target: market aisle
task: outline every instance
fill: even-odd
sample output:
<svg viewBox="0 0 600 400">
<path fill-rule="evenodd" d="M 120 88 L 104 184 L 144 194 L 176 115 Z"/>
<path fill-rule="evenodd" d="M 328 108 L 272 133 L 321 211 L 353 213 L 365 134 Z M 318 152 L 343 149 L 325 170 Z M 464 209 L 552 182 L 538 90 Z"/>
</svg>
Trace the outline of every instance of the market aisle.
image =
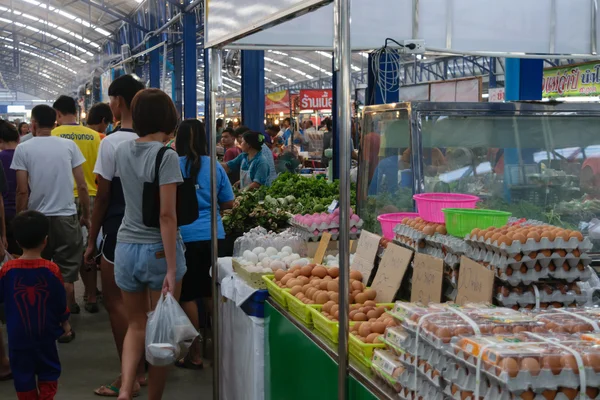
<svg viewBox="0 0 600 400">
<path fill-rule="evenodd" d="M 59 382 L 59 390 L 55 400 L 97 400 L 101 398 L 93 394 L 93 389 L 103 384 L 108 384 L 116 377 L 119 367 L 106 310 L 101 307 L 100 313 L 93 315 L 82 310 L 82 314 L 72 317 L 72 323 L 77 334 L 77 338 L 72 344 L 59 345 L 59 349 L 63 368 L 63 373 Z M 174 367 L 171 372 L 164 396 L 164 400 L 195 400 L 212 399 L 212 373 L 211 369 L 199 371 L 182 370 Z M 12 381 L 0 383 L 0 400 L 16 399 Z M 142 395 L 137 399 L 147 399 L 146 390 L 142 389 Z M 76 289 L 80 295 L 83 289 L 78 285 Z M 83 304 L 80 297 L 78 301 Z"/>
</svg>

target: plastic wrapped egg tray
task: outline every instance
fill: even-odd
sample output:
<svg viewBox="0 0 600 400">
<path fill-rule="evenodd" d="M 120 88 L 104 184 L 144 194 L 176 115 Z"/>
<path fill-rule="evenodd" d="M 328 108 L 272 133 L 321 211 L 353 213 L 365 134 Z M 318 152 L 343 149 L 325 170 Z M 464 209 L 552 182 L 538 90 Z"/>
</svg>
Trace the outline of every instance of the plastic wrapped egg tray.
<svg viewBox="0 0 600 400">
<path fill-rule="evenodd" d="M 485 376 L 493 385 L 503 388 L 498 393 L 507 391 L 517 394 L 530 390 L 536 393 L 546 390 L 556 390 L 560 388 L 579 389 L 583 378 L 587 387 L 594 388 L 600 387 L 600 348 L 593 343 L 570 337 L 551 335 L 542 336 L 529 333 L 517 334 L 519 335 L 479 336 L 463 338 L 454 341 L 453 348 L 448 352 L 455 358 L 455 364 L 447 369 L 443 377 L 462 390 L 475 391 L 478 362 L 481 377 Z M 487 385 L 481 385 L 479 389 L 482 396 L 488 390 Z M 580 374 L 586 374 L 582 378 Z M 578 357 L 582 364 L 577 361 Z"/>
<path fill-rule="evenodd" d="M 319 241 L 325 231 L 331 233 L 331 240 L 338 240 L 339 236 L 339 229 L 335 228 L 328 230 L 315 230 L 311 231 L 304 228 L 304 227 L 293 225 L 291 229 L 296 235 L 300 236 L 303 240 L 308 241 Z M 361 230 L 355 226 L 350 229 L 350 233 L 349 235 L 351 240 L 357 239 L 360 235 Z"/>
<path fill-rule="evenodd" d="M 543 324 L 543 329 L 539 329 L 538 333 L 550 332 L 556 334 L 563 334 L 600 333 L 600 309 L 591 307 L 589 308 L 573 308 L 550 310 L 545 311 L 543 310 L 531 312 L 531 315 L 539 322 Z"/>
<path fill-rule="evenodd" d="M 581 291 L 577 283 L 565 284 L 561 282 L 539 282 L 541 283 L 515 287 L 508 285 L 500 285 L 496 286 L 496 293 L 494 298 L 498 304 L 507 307 L 518 307 L 530 309 L 536 309 L 557 308 L 585 304 L 587 300 L 587 295 Z"/>
</svg>

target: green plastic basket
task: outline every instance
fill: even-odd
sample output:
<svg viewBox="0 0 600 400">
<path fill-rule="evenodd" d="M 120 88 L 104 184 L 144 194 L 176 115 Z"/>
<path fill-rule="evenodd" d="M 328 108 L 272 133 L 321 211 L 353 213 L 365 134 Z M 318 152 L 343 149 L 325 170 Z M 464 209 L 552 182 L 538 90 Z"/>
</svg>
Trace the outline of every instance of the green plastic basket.
<svg viewBox="0 0 600 400">
<path fill-rule="evenodd" d="M 442 210 L 445 216 L 446 227 L 448 234 L 461 238 L 471 233 L 474 228 L 485 229 L 491 227 L 501 227 L 507 224 L 509 218 L 512 214 L 508 212 L 492 210 L 468 209 L 453 208 L 447 208 Z"/>
</svg>

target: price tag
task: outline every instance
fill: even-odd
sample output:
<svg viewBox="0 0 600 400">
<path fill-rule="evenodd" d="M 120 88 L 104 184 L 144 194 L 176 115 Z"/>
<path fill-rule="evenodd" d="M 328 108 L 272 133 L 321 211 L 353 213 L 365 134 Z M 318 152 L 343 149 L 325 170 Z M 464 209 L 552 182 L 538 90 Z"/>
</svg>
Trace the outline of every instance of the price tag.
<svg viewBox="0 0 600 400">
<path fill-rule="evenodd" d="M 363 230 L 358 241 L 357 250 L 350 268 L 361 272 L 363 277 L 362 281 L 365 285 L 368 281 L 374 265 L 374 261 L 378 250 L 380 238 L 378 235 Z"/>
<path fill-rule="evenodd" d="M 492 301 L 494 281 L 494 272 L 488 269 L 482 265 L 462 255 L 460 266 L 457 292 L 456 303 L 460 305 L 471 302 L 486 302 L 490 303 Z"/>
<path fill-rule="evenodd" d="M 390 362 L 389 361 L 382 358 L 381 368 L 387 373 L 390 375 L 392 375 L 394 371 L 394 365 Z"/>
<path fill-rule="evenodd" d="M 377 291 L 377 301 L 381 303 L 388 303 L 393 302 L 395 295 L 401 284 L 406 271 L 413 256 L 412 251 L 394 244 L 390 242 L 385 250 L 371 287 Z"/>
<path fill-rule="evenodd" d="M 424 254 L 416 253 L 414 257 L 413 266 L 412 286 L 411 295 L 411 302 L 420 302 L 426 305 L 432 302 L 441 302 L 443 274 L 443 260 L 439 258 L 434 257 Z"/>
<path fill-rule="evenodd" d="M 333 213 L 338 206 L 338 201 L 334 199 L 330 205 L 327 210 L 329 214 Z"/>
<path fill-rule="evenodd" d="M 320 242 L 314 257 L 314 262 L 317 264 L 321 264 L 331 239 L 331 234 L 328 232 L 324 232 L 322 235 Z"/>
</svg>

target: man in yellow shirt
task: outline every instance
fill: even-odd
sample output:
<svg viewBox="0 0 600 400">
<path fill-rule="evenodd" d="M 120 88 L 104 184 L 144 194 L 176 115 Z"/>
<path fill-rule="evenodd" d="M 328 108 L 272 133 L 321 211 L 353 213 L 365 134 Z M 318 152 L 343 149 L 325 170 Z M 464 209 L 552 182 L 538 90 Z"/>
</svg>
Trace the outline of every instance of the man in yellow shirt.
<svg viewBox="0 0 600 400">
<path fill-rule="evenodd" d="M 78 146 L 86 161 L 82 166 L 85 179 L 88 189 L 90 200 L 90 214 L 92 211 L 95 197 L 97 192 L 96 177 L 93 171 L 97 157 L 101 140 L 98 132 L 81 125 L 77 121 L 77 106 L 75 100 L 71 97 L 62 95 L 58 98 L 53 105 L 57 115 L 57 127 L 52 130 L 52 135 L 72 140 Z M 85 308 L 88 312 L 93 313 L 99 312 L 96 298 L 97 292 L 97 272 L 95 266 L 84 265 L 80 270 L 80 274 L 84 284 L 85 290 L 84 298 L 87 298 Z M 74 191 L 78 212 L 81 212 L 78 201 L 78 194 L 75 187 Z M 79 314 L 79 306 L 75 305 L 77 307 L 70 306 L 72 313 Z M 87 247 L 87 239 L 84 244 L 84 248 Z"/>
</svg>

